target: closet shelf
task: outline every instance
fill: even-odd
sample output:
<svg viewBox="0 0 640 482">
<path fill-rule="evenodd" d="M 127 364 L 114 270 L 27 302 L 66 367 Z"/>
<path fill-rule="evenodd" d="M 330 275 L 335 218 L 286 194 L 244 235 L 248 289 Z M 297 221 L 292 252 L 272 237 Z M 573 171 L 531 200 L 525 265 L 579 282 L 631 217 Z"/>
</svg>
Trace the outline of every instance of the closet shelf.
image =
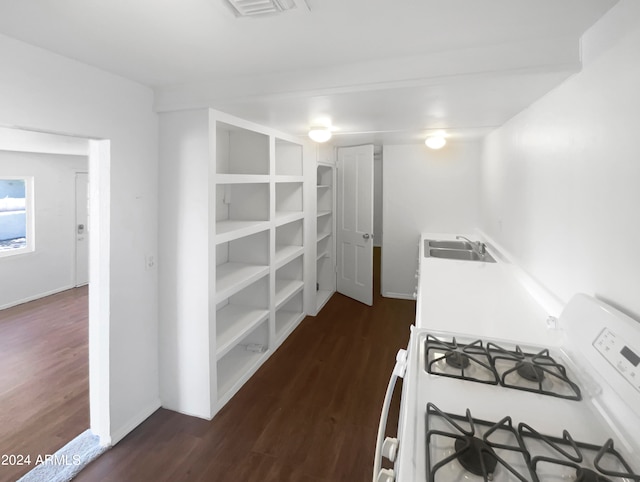
<svg viewBox="0 0 640 482">
<path fill-rule="evenodd" d="M 324 251 L 317 254 L 317 259 L 318 261 L 322 259 L 323 258 L 330 258 L 329 251 Z"/>
<path fill-rule="evenodd" d="M 287 336 L 293 328 L 304 316 L 303 312 L 283 310 L 278 310 L 276 313 L 276 335 L 278 339 L 282 339 Z"/>
<path fill-rule="evenodd" d="M 215 179 L 216 184 L 242 184 L 265 183 L 269 183 L 269 175 L 253 174 L 216 174 Z"/>
<path fill-rule="evenodd" d="M 216 356 L 218 360 L 225 355 L 246 335 L 262 322 L 268 318 L 269 314 L 269 310 L 234 304 L 229 304 L 217 311 L 216 316 L 217 349 Z"/>
<path fill-rule="evenodd" d="M 279 308 L 290 299 L 297 293 L 303 289 L 304 284 L 302 280 L 282 279 L 276 279 L 275 294 L 275 306 L 277 310 Z"/>
<path fill-rule="evenodd" d="M 262 220 L 226 220 L 216 222 L 216 232 L 215 243 L 219 244 L 250 235 L 269 229 L 269 222 Z"/>
<path fill-rule="evenodd" d="M 304 247 L 296 245 L 277 245 L 275 255 L 275 267 L 278 268 L 289 262 L 304 253 Z"/>
<path fill-rule="evenodd" d="M 256 281 L 269 273 L 269 266 L 246 264 L 247 263 L 229 262 L 216 266 L 216 295 L 215 302 L 218 303 L 229 297 L 241 289 Z"/>
<path fill-rule="evenodd" d="M 278 226 L 304 218 L 304 212 L 300 211 L 277 211 L 275 214 L 275 222 L 276 226 Z"/>
<path fill-rule="evenodd" d="M 268 353 L 254 353 L 246 350 L 238 346 L 236 346 L 218 360 L 218 382 L 217 387 L 218 403 L 222 405 L 251 377 L 267 357 Z"/>
<path fill-rule="evenodd" d="M 295 175 L 275 175 L 274 179 L 276 183 L 284 183 L 293 182 L 300 183 L 304 181 L 304 180 L 303 176 Z"/>
</svg>

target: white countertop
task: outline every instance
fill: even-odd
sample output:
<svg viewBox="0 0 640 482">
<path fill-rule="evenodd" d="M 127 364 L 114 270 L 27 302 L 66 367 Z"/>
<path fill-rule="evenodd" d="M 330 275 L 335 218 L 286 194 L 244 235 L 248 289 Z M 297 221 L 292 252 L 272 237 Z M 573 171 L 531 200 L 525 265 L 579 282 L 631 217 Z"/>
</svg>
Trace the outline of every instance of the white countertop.
<svg viewBox="0 0 640 482">
<path fill-rule="evenodd" d="M 420 273 L 417 298 L 416 327 L 425 329 L 501 339 L 516 342 L 547 346 L 561 345 L 561 333 L 546 327 L 548 315 L 529 293 L 515 275 L 515 269 L 507 262 L 502 260 L 502 255 L 489 247 L 488 252 L 496 259 L 496 263 L 443 259 L 424 256 L 424 239 L 455 240 L 455 234 L 423 233 L 420 243 Z M 474 242 L 479 236 L 464 235 Z"/>
</svg>

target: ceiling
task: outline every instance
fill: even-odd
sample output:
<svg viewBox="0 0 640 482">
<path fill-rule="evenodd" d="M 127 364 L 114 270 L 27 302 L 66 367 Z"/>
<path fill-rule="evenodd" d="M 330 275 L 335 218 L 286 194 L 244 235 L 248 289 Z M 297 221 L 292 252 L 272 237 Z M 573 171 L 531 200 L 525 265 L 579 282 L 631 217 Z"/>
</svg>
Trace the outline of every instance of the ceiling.
<svg viewBox="0 0 640 482">
<path fill-rule="evenodd" d="M 209 106 L 302 136 L 310 125 L 328 119 L 333 123 L 336 145 L 418 142 L 432 129 L 445 129 L 450 137 L 475 138 L 500 125 L 580 69 L 579 36 L 618 1 L 614 0 L 296 0 L 298 8 L 278 15 L 237 19 L 223 0 L 28 0 L 0 0 L 0 33 L 112 72 L 155 89 L 157 110 Z"/>
</svg>

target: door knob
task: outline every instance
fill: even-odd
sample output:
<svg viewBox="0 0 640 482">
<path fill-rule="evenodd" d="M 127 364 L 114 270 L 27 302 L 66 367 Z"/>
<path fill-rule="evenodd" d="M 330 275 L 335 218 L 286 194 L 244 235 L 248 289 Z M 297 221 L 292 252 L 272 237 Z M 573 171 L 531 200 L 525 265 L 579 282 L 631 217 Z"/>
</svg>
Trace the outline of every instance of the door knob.
<svg viewBox="0 0 640 482">
<path fill-rule="evenodd" d="M 79 234 L 83 234 L 85 229 L 85 225 L 83 224 L 78 224 L 77 227 L 77 233 Z"/>
<path fill-rule="evenodd" d="M 370 234 L 366 233 L 364 235 L 363 233 L 363 237 L 364 239 L 368 239 L 370 238 Z"/>
</svg>

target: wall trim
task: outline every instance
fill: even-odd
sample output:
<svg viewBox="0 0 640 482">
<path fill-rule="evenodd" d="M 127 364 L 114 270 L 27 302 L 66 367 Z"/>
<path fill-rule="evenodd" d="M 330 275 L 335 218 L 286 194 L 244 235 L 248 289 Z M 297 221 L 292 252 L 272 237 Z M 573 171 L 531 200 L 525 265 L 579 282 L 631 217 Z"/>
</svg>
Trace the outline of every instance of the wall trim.
<svg viewBox="0 0 640 482">
<path fill-rule="evenodd" d="M 0 310 L 2 310 L 42 298 L 75 288 L 74 284 L 69 284 L 49 291 L 38 294 L 22 299 L 13 301 L 7 304 L 0 306 Z"/>
<path fill-rule="evenodd" d="M 392 292 L 386 291 L 384 291 L 381 293 L 383 297 L 398 299 L 403 299 L 415 301 L 416 299 L 414 295 L 413 294 L 401 293 Z"/>
</svg>

